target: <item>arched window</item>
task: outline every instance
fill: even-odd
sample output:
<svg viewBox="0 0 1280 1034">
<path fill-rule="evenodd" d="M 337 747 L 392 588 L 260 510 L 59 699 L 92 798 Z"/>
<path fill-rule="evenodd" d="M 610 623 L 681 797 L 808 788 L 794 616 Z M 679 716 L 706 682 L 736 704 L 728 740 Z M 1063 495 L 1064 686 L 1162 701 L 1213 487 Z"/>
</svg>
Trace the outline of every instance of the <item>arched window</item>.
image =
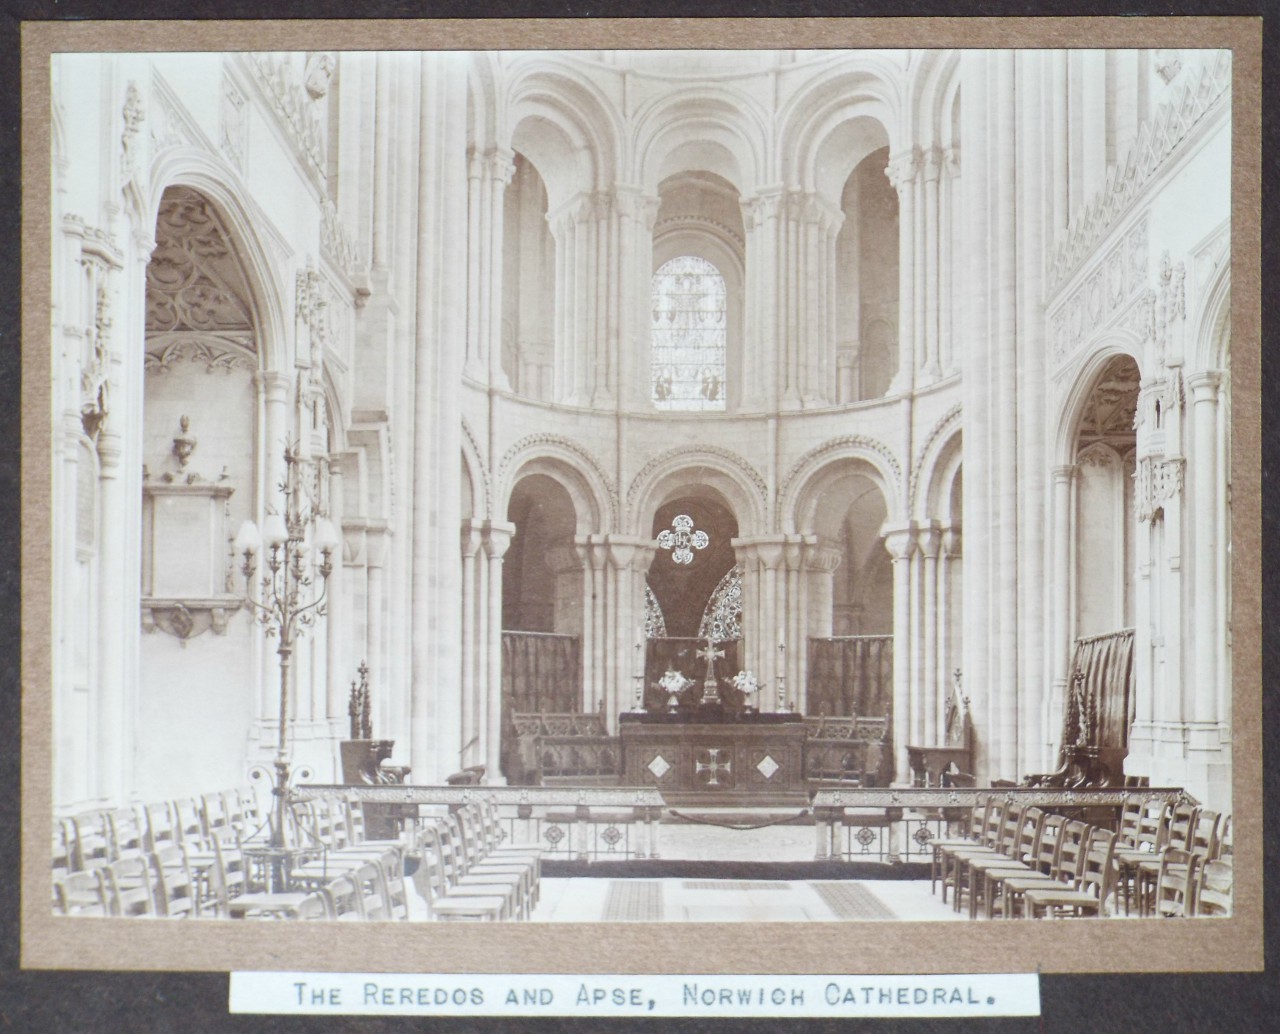
<svg viewBox="0 0 1280 1034">
<path fill-rule="evenodd" d="M 684 255 L 664 263 L 653 275 L 651 295 L 652 329 L 651 398 L 658 409 L 689 411 L 721 411 L 725 410 L 726 281 L 715 265 L 699 256 Z"/>
</svg>

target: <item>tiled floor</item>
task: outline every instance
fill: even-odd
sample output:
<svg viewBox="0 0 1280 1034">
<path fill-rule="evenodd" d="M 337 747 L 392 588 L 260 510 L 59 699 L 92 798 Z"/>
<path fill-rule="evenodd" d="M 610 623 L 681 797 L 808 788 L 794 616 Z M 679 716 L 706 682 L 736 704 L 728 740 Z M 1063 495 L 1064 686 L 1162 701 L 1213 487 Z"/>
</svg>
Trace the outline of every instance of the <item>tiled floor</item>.
<svg viewBox="0 0 1280 1034">
<path fill-rule="evenodd" d="M 582 877 L 567 879 L 543 879 L 540 903 L 532 920 L 539 922 L 657 921 L 668 922 L 814 922 L 861 918 L 954 921 L 962 918 L 930 892 L 927 881 L 860 880 L 854 881 L 758 881 L 666 879 L 660 880 L 619 880 Z M 822 889 L 854 890 L 863 908 L 850 912 L 839 907 L 840 898 Z"/>
</svg>

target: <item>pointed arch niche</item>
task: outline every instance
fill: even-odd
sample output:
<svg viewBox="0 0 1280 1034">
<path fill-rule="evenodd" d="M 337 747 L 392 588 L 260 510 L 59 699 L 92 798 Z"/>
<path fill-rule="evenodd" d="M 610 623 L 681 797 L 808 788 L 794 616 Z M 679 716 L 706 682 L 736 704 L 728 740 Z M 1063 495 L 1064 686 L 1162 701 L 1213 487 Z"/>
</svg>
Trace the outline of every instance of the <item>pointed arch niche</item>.
<svg viewBox="0 0 1280 1034">
<path fill-rule="evenodd" d="M 139 713 L 143 723 L 136 741 L 138 773 L 144 773 L 150 793 L 164 794 L 166 785 L 235 785 L 244 781 L 245 717 L 261 714 L 258 639 L 250 622 L 231 620 L 240 603 L 231 536 L 245 518 L 260 519 L 254 508 L 258 490 L 259 356 L 258 323 L 247 269 L 224 215 L 203 193 L 184 186 L 171 186 L 161 195 L 155 232 L 156 245 L 147 268 L 143 423 L 142 634 L 139 657 Z M 280 400 L 283 406 L 289 386 L 281 377 Z M 197 741 L 186 735 L 192 727 L 202 729 Z"/>
</svg>

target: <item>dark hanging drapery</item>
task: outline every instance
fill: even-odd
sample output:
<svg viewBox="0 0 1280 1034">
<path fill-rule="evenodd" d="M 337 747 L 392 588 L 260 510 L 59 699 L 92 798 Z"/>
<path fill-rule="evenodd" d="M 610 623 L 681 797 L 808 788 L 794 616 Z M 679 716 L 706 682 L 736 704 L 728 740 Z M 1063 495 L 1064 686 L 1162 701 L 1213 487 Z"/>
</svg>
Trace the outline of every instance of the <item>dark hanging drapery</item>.
<svg viewBox="0 0 1280 1034">
<path fill-rule="evenodd" d="M 1064 718 L 1061 746 L 1063 753 L 1070 746 L 1127 749 L 1129 731 L 1136 714 L 1133 669 L 1133 628 L 1116 632 L 1077 639 L 1074 648 Z"/>
<path fill-rule="evenodd" d="M 558 634 L 504 631 L 502 635 L 502 742 L 504 755 L 514 748 L 516 740 L 512 713 L 567 713 L 581 711 L 580 645 L 577 636 Z"/>
<path fill-rule="evenodd" d="M 893 636 L 853 636 L 853 637 L 809 638 L 806 713 L 812 716 L 843 717 L 853 716 L 882 717 L 890 713 L 893 691 Z"/>
</svg>

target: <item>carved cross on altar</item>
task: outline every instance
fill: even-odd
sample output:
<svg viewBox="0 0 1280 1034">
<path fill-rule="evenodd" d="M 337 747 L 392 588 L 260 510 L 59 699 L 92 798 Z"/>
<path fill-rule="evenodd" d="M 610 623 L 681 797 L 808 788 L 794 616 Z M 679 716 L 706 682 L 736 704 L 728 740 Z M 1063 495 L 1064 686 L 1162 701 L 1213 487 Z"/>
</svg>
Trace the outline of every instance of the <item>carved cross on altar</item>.
<svg viewBox="0 0 1280 1034">
<path fill-rule="evenodd" d="M 731 772 L 731 761 L 720 761 L 721 748 L 710 748 L 701 752 L 699 756 L 708 758 L 705 763 L 700 759 L 696 761 L 695 774 L 701 777 L 704 772 L 708 775 L 705 780 L 706 786 L 717 786 L 722 785 L 718 777 L 722 774 L 727 777 Z M 729 779 L 725 778 L 725 784 L 729 784 Z"/>
<path fill-rule="evenodd" d="M 713 640 L 708 636 L 705 649 L 697 651 L 696 656 L 707 661 L 707 668 L 704 680 L 702 702 L 704 704 L 718 703 L 720 699 L 716 680 L 714 674 L 714 661 L 724 657 L 724 651 L 716 648 Z"/>
</svg>

